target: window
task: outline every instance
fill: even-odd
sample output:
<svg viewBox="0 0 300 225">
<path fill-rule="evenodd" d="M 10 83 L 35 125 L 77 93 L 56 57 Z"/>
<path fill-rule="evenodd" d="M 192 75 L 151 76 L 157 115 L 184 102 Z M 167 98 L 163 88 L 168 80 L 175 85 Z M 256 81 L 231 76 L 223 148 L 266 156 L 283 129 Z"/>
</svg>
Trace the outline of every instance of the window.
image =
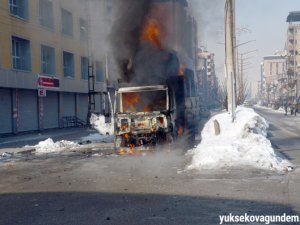
<svg viewBox="0 0 300 225">
<path fill-rule="evenodd" d="M 55 75 L 55 52 L 54 48 L 42 45 L 41 48 L 41 69 L 42 73 L 50 75 Z"/>
<path fill-rule="evenodd" d="M 103 63 L 99 61 L 96 61 L 96 81 L 99 82 L 104 82 L 104 76 Z"/>
<path fill-rule="evenodd" d="M 31 70 L 31 62 L 30 57 L 31 59 L 30 48 L 30 41 L 16 37 L 13 36 L 12 39 L 12 65 L 14 69 L 24 70 L 29 71 Z"/>
<path fill-rule="evenodd" d="M 28 0 L 9 0 L 10 13 L 11 15 L 25 19 L 28 19 Z"/>
<path fill-rule="evenodd" d="M 63 62 L 64 76 L 67 77 L 74 77 L 74 55 L 71 53 L 67 52 L 63 52 Z"/>
<path fill-rule="evenodd" d="M 39 12 L 40 24 L 45 27 L 52 29 L 54 29 L 54 20 L 53 5 L 52 1 L 48 0 L 40 0 L 39 3 Z"/>
<path fill-rule="evenodd" d="M 80 19 L 80 40 L 83 41 L 87 42 L 88 40 L 88 26 L 87 21 L 81 18 Z"/>
<path fill-rule="evenodd" d="M 73 36 L 73 22 L 72 13 L 66 10 L 62 9 L 62 34 L 70 36 Z"/>
<path fill-rule="evenodd" d="M 88 58 L 86 57 L 81 57 L 81 77 L 83 80 L 87 80 L 88 78 Z"/>
</svg>

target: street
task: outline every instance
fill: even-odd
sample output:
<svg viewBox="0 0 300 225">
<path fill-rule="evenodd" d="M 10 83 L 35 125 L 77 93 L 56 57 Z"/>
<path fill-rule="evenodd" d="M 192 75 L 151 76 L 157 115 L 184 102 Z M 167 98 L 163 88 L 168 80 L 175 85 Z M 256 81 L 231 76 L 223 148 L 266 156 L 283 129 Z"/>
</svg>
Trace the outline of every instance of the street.
<svg viewBox="0 0 300 225">
<path fill-rule="evenodd" d="M 289 114 L 285 117 L 284 112 L 280 112 L 269 109 L 256 108 L 256 111 L 266 119 L 267 119 L 270 124 L 269 130 L 270 132 L 269 138 L 276 149 L 277 148 L 282 153 L 290 160 L 292 160 L 293 164 L 299 166 L 300 164 L 300 137 L 299 139 L 300 132 L 300 128 L 298 125 L 300 121 L 300 115 L 295 116 Z"/>
<path fill-rule="evenodd" d="M 123 156 L 112 154 L 91 153 L 51 155 L 40 157 L 26 157 L 0 163 L 1 178 L 0 183 L 0 214 L 0 225 L 28 224 L 32 225 L 77 224 L 148 224 L 220 224 L 219 216 L 228 214 L 241 215 L 247 213 L 251 215 L 294 215 L 300 212 L 300 173 L 298 167 L 292 172 L 281 173 L 247 168 L 235 168 L 219 171 L 185 171 L 185 167 L 189 164 L 190 158 L 181 150 L 174 150 L 170 152 L 162 150 L 156 153 L 149 153 L 141 155 Z M 299 142 L 297 138 L 297 118 L 260 108 L 255 110 L 270 121 L 270 137 L 274 146 L 297 167 L 300 160 Z"/>
</svg>

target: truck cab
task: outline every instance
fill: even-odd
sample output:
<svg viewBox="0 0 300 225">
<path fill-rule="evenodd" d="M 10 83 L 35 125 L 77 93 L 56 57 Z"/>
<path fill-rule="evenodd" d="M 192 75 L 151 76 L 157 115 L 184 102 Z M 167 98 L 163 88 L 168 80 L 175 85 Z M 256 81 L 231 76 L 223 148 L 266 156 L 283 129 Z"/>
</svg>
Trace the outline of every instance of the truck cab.
<svg viewBox="0 0 300 225">
<path fill-rule="evenodd" d="M 174 125 L 171 118 L 170 107 L 169 90 L 167 86 L 161 85 L 156 85 L 152 86 L 124 87 L 116 91 L 115 108 L 115 149 L 132 148 L 143 148 L 143 150 L 154 147 L 158 144 L 172 142 L 173 136 L 173 129 Z"/>
</svg>

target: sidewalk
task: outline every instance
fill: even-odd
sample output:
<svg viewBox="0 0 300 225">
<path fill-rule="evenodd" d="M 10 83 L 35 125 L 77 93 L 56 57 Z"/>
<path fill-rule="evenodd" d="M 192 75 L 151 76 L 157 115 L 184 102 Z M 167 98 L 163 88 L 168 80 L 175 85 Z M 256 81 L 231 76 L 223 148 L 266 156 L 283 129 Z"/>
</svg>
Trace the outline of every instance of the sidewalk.
<svg viewBox="0 0 300 225">
<path fill-rule="evenodd" d="M 39 143 L 41 141 L 51 138 L 55 141 L 64 140 L 72 141 L 77 140 L 82 137 L 87 136 L 92 133 L 96 133 L 97 132 L 93 129 L 85 128 L 66 128 L 62 129 L 55 129 L 47 130 L 39 132 L 35 132 L 27 134 L 18 134 L 13 136 L 5 137 L 0 138 L 0 152 L 1 154 L 4 150 L 7 151 L 7 149 L 20 148 L 26 145 L 35 145 Z"/>
</svg>

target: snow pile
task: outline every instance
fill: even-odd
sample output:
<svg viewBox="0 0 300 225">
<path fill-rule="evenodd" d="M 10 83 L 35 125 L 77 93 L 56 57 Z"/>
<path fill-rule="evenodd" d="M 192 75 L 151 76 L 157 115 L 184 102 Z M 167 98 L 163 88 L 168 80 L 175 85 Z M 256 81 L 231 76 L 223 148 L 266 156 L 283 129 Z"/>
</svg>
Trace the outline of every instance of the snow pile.
<svg viewBox="0 0 300 225">
<path fill-rule="evenodd" d="M 81 141 L 86 142 L 96 143 L 107 142 L 112 142 L 114 137 L 114 136 L 110 135 L 112 136 L 102 135 L 98 133 L 94 133 L 96 134 L 90 134 L 89 136 L 83 137 L 82 136 Z"/>
<path fill-rule="evenodd" d="M 269 140 L 266 138 L 268 125 L 265 119 L 261 117 L 250 108 L 238 107 L 236 117 L 236 121 L 232 124 L 230 115 L 226 112 L 217 115 L 210 119 L 202 131 L 202 142 L 194 149 L 188 153 L 193 156 L 191 164 L 186 169 L 220 169 L 222 168 L 248 166 L 262 169 L 279 170 L 288 170 L 288 166 L 292 166 L 290 162 L 279 157 L 274 151 Z M 221 134 L 215 136 L 215 120 L 219 122 Z"/>
<path fill-rule="evenodd" d="M 55 142 L 50 138 L 49 138 L 44 141 L 39 142 L 37 145 L 33 146 L 35 149 L 37 153 L 48 153 L 59 152 L 67 150 L 72 150 L 80 146 L 79 144 L 69 141 L 63 140 L 56 142 Z"/>
<path fill-rule="evenodd" d="M 104 115 L 100 115 L 92 114 L 90 120 L 90 122 L 93 126 L 100 134 L 105 135 L 113 135 L 114 133 L 114 122 L 113 119 L 111 123 L 105 123 L 105 117 Z"/>
<path fill-rule="evenodd" d="M 13 157 L 13 153 L 3 152 L 5 153 L 0 154 L 0 161 L 3 160 L 4 161 L 12 158 Z"/>
</svg>

